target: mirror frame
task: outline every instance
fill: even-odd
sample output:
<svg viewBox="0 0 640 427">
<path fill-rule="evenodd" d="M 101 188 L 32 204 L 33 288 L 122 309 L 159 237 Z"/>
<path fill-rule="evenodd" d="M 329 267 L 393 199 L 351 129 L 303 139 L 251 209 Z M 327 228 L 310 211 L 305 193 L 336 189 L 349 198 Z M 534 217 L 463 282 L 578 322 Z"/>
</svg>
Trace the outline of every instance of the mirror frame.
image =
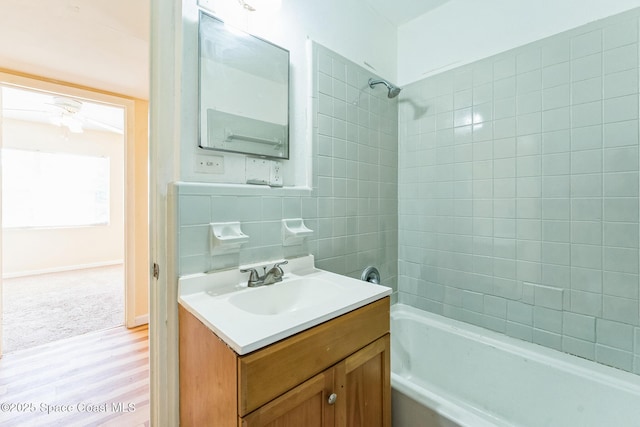
<svg viewBox="0 0 640 427">
<path fill-rule="evenodd" d="M 198 123 L 198 145 L 200 149 L 215 151 L 242 154 L 264 158 L 268 158 L 280 160 L 288 160 L 290 156 L 290 100 L 291 78 L 290 51 L 269 41 L 238 29 L 232 29 L 235 32 L 243 33 L 247 37 L 258 42 L 265 43 L 278 49 L 285 53 L 287 58 L 286 109 L 286 122 L 285 131 L 286 147 L 282 156 L 272 156 L 267 154 L 207 146 L 203 144 L 202 101 L 203 101 L 202 84 L 202 54 L 203 36 L 201 27 L 203 16 L 218 22 L 222 25 L 226 25 L 224 21 L 218 17 L 200 9 L 198 19 Z"/>
</svg>

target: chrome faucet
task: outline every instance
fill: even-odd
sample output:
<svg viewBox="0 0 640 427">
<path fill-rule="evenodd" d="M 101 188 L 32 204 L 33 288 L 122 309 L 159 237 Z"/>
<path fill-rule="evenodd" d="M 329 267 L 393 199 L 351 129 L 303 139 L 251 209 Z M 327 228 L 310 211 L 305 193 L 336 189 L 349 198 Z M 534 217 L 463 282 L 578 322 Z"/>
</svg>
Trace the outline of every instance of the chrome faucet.
<svg viewBox="0 0 640 427">
<path fill-rule="evenodd" d="M 245 273 L 247 272 L 250 273 L 249 278 L 247 284 L 248 287 L 257 287 L 265 285 L 270 285 L 281 281 L 284 274 L 283 269 L 279 266 L 283 265 L 288 264 L 287 260 L 276 264 L 267 272 L 264 266 L 265 273 L 261 276 L 254 268 L 245 269 L 241 269 L 240 272 Z"/>
</svg>

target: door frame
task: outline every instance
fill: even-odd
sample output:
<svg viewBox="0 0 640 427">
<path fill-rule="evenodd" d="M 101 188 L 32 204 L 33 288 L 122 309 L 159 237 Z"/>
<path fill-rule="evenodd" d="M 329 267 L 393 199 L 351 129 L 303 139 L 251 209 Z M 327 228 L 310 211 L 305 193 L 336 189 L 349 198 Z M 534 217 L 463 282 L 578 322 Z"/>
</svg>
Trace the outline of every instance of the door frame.
<svg viewBox="0 0 640 427">
<path fill-rule="evenodd" d="M 75 97 L 124 108 L 125 127 L 123 136 L 124 150 L 124 257 L 125 285 L 124 291 L 125 309 L 125 326 L 130 328 L 148 323 L 148 316 L 136 316 L 136 279 L 139 275 L 136 270 L 143 269 L 148 271 L 148 260 L 144 263 L 137 259 L 136 245 L 147 247 L 147 242 L 136 242 L 136 201 L 136 172 L 135 151 L 136 133 L 136 99 L 68 83 L 56 82 L 35 76 L 0 69 L 0 85 L 29 89 Z M 0 311 L 0 355 L 2 355 L 2 311 Z M 0 310 L 2 309 L 1 301 L 2 297 L 2 266 L 0 262 Z M 2 238 L 2 219 L 0 214 L 0 243 Z M 0 208 L 2 198 L 0 186 Z M 2 147 L 1 132 L 0 134 L 0 147 Z M 0 247 L 0 261 L 3 252 Z"/>
</svg>

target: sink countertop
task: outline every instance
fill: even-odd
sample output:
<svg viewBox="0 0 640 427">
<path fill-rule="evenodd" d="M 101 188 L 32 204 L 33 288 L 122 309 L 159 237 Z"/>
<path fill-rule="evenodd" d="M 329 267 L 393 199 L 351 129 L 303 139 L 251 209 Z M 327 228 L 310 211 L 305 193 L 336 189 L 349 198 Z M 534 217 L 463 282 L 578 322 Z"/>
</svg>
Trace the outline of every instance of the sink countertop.
<svg viewBox="0 0 640 427">
<path fill-rule="evenodd" d="M 282 266 L 284 273 L 283 282 L 249 289 L 246 285 L 249 273 L 241 273 L 238 269 L 184 276 L 179 279 L 179 303 L 188 311 L 201 321 L 237 353 L 243 355 L 251 352 L 363 306 L 391 294 L 391 288 L 373 284 L 315 268 L 312 255 L 288 260 L 289 264 Z M 256 314 L 243 310 L 229 300 L 245 293 L 254 292 L 299 280 L 307 280 L 315 286 L 320 286 L 327 281 L 335 294 L 304 307 L 292 308 L 276 314 Z"/>
</svg>

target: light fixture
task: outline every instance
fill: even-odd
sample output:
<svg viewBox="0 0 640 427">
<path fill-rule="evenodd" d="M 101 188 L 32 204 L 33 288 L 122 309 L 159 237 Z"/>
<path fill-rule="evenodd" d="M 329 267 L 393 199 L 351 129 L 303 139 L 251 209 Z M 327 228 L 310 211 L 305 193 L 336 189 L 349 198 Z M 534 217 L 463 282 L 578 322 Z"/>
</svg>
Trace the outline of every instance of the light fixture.
<svg viewBox="0 0 640 427">
<path fill-rule="evenodd" d="M 82 122 L 68 113 L 64 112 L 57 115 L 49 117 L 49 121 L 54 125 L 60 127 L 66 127 L 72 133 L 83 133 Z"/>
<path fill-rule="evenodd" d="M 71 133 L 83 133 L 82 121 L 76 117 L 82 106 L 82 102 L 65 97 L 54 97 L 52 105 L 59 109 L 59 113 L 54 113 L 50 118 L 51 123 L 59 127 L 66 126 Z"/>
<path fill-rule="evenodd" d="M 263 12 L 273 12 L 279 10 L 281 6 L 282 0 L 248 0 L 252 3 L 250 3 L 245 0 L 237 0 L 240 5 L 246 10 L 252 12 L 258 11 Z"/>
<path fill-rule="evenodd" d="M 246 10 L 252 12 L 256 11 L 256 10 L 253 6 L 249 4 L 244 0 L 238 0 L 238 3 Z"/>
</svg>

